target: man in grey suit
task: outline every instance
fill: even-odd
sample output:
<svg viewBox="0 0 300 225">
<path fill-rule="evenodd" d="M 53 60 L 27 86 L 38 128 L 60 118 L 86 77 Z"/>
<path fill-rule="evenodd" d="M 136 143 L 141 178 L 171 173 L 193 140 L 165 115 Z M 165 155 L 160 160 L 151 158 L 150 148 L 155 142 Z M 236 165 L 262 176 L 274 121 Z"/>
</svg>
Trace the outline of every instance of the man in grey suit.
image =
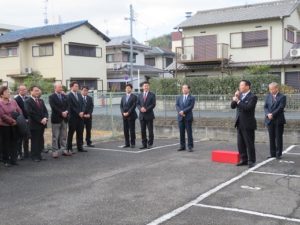
<svg viewBox="0 0 300 225">
<path fill-rule="evenodd" d="M 193 116 L 193 110 L 195 102 L 195 97 L 190 95 L 190 89 L 189 85 L 183 85 L 182 88 L 182 92 L 183 94 L 177 98 L 176 103 L 176 108 L 178 115 L 177 117 L 180 134 L 180 147 L 177 151 L 182 151 L 186 150 L 185 131 L 186 130 L 188 138 L 188 146 L 189 152 L 192 152 L 194 147 L 193 142 L 192 128 Z"/>
<path fill-rule="evenodd" d="M 265 100 L 264 108 L 265 116 L 265 124 L 268 128 L 270 147 L 270 155 L 268 158 L 276 157 L 277 159 L 281 159 L 282 155 L 283 145 L 283 141 L 284 125 L 286 122 L 284 114 L 284 109 L 286 105 L 286 96 L 279 92 L 279 85 L 275 82 L 269 83 L 269 92 L 270 92 L 267 96 Z"/>
</svg>

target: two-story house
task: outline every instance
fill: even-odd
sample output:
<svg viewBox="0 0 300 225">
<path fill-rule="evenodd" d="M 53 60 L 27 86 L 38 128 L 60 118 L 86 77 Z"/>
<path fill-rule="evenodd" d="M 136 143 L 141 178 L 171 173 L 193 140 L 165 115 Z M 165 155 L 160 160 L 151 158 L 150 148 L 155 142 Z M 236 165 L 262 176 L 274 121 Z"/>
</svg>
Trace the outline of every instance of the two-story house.
<svg viewBox="0 0 300 225">
<path fill-rule="evenodd" d="M 108 82 L 108 90 L 115 91 L 124 91 L 126 83 L 131 82 L 135 91 L 139 88 L 141 83 L 148 80 L 153 77 L 158 77 L 163 76 L 164 70 L 153 67 L 145 64 L 145 52 L 151 49 L 149 46 L 140 43 L 135 39 L 133 37 L 133 75 L 131 79 L 130 71 L 131 67 L 130 58 L 130 36 L 121 36 L 117 37 L 112 37 L 110 42 L 107 44 L 106 51 L 107 72 Z"/>
<path fill-rule="evenodd" d="M 145 64 L 159 69 L 166 70 L 166 69 L 169 65 L 173 63 L 175 57 L 175 53 L 165 48 L 159 47 L 151 47 L 151 49 L 145 52 Z M 174 76 L 167 71 L 163 74 L 164 79 L 166 77 L 172 77 Z"/>
<path fill-rule="evenodd" d="M 74 22 L 17 30 L 6 33 L 0 36 L 0 79 L 10 85 L 15 82 L 19 83 L 33 71 L 39 71 L 44 78 L 50 78 L 56 81 L 61 81 L 63 85 L 67 85 L 72 81 L 76 80 L 82 85 L 88 85 L 92 89 L 103 90 L 107 89 L 106 63 L 105 59 L 106 51 L 106 43 L 111 40 L 87 21 Z"/>
<path fill-rule="evenodd" d="M 177 60 L 168 68 L 178 76 L 216 76 L 230 74 L 242 74 L 245 69 L 250 66 L 266 65 L 271 67 L 271 72 L 280 75 L 282 82 L 300 89 L 300 51 L 297 47 L 300 40 L 300 13 L 299 0 L 283 0 L 257 4 L 245 5 L 227 8 L 199 11 L 193 16 L 182 22 L 177 27 L 181 33 L 181 46 L 176 48 Z M 175 43 L 178 47 L 178 38 L 180 35 L 172 35 L 176 38 Z"/>
</svg>

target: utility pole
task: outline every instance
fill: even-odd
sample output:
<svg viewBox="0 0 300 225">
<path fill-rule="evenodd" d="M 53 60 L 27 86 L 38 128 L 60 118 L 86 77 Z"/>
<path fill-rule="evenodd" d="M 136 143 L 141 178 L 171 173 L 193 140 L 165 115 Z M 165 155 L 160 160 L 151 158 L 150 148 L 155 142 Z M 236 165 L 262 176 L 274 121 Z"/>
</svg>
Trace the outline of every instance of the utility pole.
<svg viewBox="0 0 300 225">
<path fill-rule="evenodd" d="M 45 0 L 44 3 L 44 25 L 47 25 L 49 21 L 48 20 L 48 0 Z"/>
<path fill-rule="evenodd" d="M 129 20 L 130 22 L 130 76 L 131 82 L 133 85 L 133 22 L 135 21 L 134 16 L 134 12 L 132 4 L 130 4 L 130 16 L 129 18 L 125 18 L 125 20 Z"/>
</svg>

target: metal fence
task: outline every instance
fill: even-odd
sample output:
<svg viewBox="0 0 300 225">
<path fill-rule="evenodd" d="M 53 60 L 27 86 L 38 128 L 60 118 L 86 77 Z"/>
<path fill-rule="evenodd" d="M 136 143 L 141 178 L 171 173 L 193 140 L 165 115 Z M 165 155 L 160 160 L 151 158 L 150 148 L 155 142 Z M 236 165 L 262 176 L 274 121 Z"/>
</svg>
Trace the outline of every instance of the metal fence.
<svg viewBox="0 0 300 225">
<path fill-rule="evenodd" d="M 235 110 L 230 109 L 230 104 L 233 96 L 223 95 L 195 95 L 196 100 L 195 105 L 193 112 L 195 117 L 222 117 L 220 118 L 229 117 L 233 117 L 235 114 Z M 116 116 L 121 116 L 119 107 L 120 105 L 121 98 L 125 93 L 118 93 L 112 92 L 108 93 L 98 92 L 90 92 L 90 96 L 93 96 L 95 108 L 94 113 L 95 115 Z M 165 118 L 174 117 L 177 115 L 175 107 L 176 100 L 177 96 L 173 95 L 156 95 L 156 101 L 155 114 L 157 117 L 161 117 Z M 300 94 L 288 94 L 287 97 L 287 104 L 285 110 L 287 114 L 294 115 L 295 118 L 300 117 Z M 262 115 L 263 117 L 263 110 L 265 95 L 258 95 L 258 100 L 256 108 L 257 116 Z M 47 105 L 48 101 L 48 96 L 44 95 L 43 98 Z"/>
</svg>

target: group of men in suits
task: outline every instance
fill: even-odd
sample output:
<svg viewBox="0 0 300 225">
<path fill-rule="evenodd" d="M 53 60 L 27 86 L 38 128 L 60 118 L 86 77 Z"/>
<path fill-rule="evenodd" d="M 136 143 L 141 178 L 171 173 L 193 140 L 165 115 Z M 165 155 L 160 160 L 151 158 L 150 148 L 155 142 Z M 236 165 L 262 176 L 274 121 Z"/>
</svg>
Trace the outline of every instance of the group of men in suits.
<svg viewBox="0 0 300 225">
<path fill-rule="evenodd" d="M 153 125 L 153 121 L 155 118 L 154 111 L 153 111 L 156 105 L 156 97 L 154 93 L 150 91 L 150 86 L 148 82 L 144 82 L 143 87 L 143 92 L 136 96 L 132 93 L 132 85 L 127 83 L 125 92 L 126 91 L 125 95 L 121 98 L 120 108 L 123 119 L 123 127 L 125 140 L 125 144 L 122 148 L 129 148 L 127 147 L 135 148 L 136 139 L 135 130 L 135 120 L 137 119 L 136 106 L 139 111 L 139 117 L 141 129 L 142 147 L 141 145 L 140 149 L 149 149 L 153 147 L 154 139 Z M 147 134 L 147 129 L 148 131 L 148 137 Z"/>
<path fill-rule="evenodd" d="M 257 96 L 251 92 L 251 82 L 247 80 L 242 80 L 239 85 L 239 89 L 232 98 L 231 107 L 232 109 L 236 109 L 236 116 L 235 127 L 237 128 L 238 148 L 240 156 L 240 161 L 237 166 L 249 165 L 247 166 L 252 169 L 256 162 L 255 139 L 255 131 L 257 127 L 257 123 L 255 117 L 255 110 L 257 102 Z M 284 113 L 284 109 L 286 105 L 286 96 L 279 92 L 279 86 L 276 82 L 269 83 L 269 93 L 266 98 L 264 106 L 265 118 L 265 124 L 268 130 L 270 147 L 270 154 L 267 158 L 272 158 L 281 159 L 283 147 L 283 140 L 284 124 L 286 123 Z"/>
<path fill-rule="evenodd" d="M 84 128 L 86 128 L 86 142 L 88 147 L 94 147 L 91 140 L 92 116 L 94 106 L 92 97 L 88 95 L 89 88 L 86 86 L 82 87 L 81 94 L 79 90 L 79 84 L 75 81 L 70 84 L 71 91 L 68 95 L 64 93 L 62 84 L 58 83 L 54 84 L 54 93 L 49 96 L 49 102 L 51 109 L 52 144 L 52 154 L 53 158 L 59 158 L 59 150 L 61 150 L 63 156 L 70 156 L 75 153 L 72 148 L 73 135 L 76 131 L 76 138 L 77 150 L 80 152 L 88 152 L 83 147 L 83 136 Z M 44 131 L 47 126 L 48 120 L 48 112 L 44 102 L 40 97 L 42 92 L 38 86 L 33 86 L 29 88 L 30 96 L 27 96 L 27 88 L 22 84 L 19 88 L 19 93 L 15 98 L 19 106 L 22 110 L 24 116 L 28 123 L 30 131 L 30 136 L 19 137 L 18 144 L 18 151 L 20 159 L 29 157 L 28 143 L 29 137 L 31 140 L 31 157 L 33 161 L 38 162 L 44 159 L 41 154 L 44 149 Z"/>
<path fill-rule="evenodd" d="M 135 120 L 137 119 L 136 106 L 139 111 L 139 117 L 141 129 L 141 133 L 142 145 L 139 149 L 149 149 L 153 147 L 154 139 L 153 125 L 153 121 L 155 118 L 154 111 L 153 111 L 156 105 L 156 97 L 154 93 L 150 91 L 150 87 L 148 82 L 143 82 L 143 91 L 137 96 L 132 93 L 132 84 L 126 84 L 125 95 L 121 99 L 120 105 L 120 109 L 123 119 L 123 127 L 125 142 L 124 148 L 135 148 L 136 141 L 135 126 Z M 178 122 L 180 133 L 180 147 L 177 151 L 182 151 L 186 150 L 185 133 L 187 131 L 188 141 L 188 148 L 189 152 L 192 152 L 194 147 L 193 140 L 192 128 L 193 114 L 192 110 L 193 110 L 195 102 L 195 98 L 190 93 L 190 87 L 187 85 L 182 85 L 182 96 L 178 97 L 176 101 L 176 109 L 178 113 Z M 148 137 L 147 134 L 147 129 L 148 131 Z"/>
</svg>

